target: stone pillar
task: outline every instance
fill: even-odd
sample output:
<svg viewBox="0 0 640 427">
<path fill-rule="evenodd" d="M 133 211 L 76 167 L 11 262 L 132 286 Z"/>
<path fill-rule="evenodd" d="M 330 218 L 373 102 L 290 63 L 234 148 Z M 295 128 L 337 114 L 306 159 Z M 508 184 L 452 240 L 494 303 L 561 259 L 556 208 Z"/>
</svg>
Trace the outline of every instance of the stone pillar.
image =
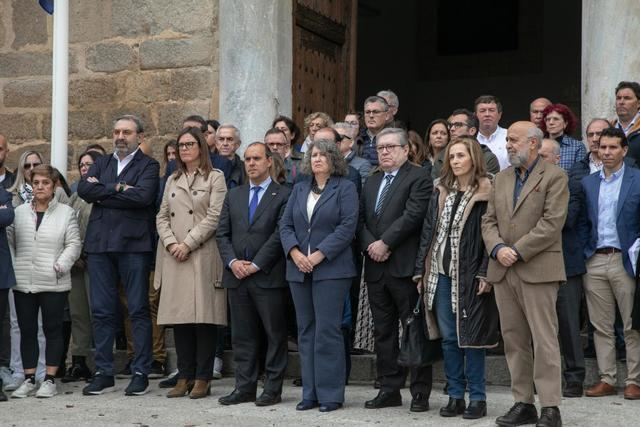
<svg viewBox="0 0 640 427">
<path fill-rule="evenodd" d="M 619 0 L 614 3 L 598 0 L 583 0 L 582 5 L 582 114 L 583 130 L 592 117 L 615 118 L 615 87 L 621 80 L 640 81 L 640 56 L 638 56 L 638 42 L 637 35 L 640 24 L 640 2 L 636 0 Z"/>
<path fill-rule="evenodd" d="M 240 129 L 243 143 L 242 152 L 245 146 L 254 141 L 263 139 L 264 134 L 277 114 L 291 115 L 292 103 L 292 4 L 291 0 L 268 2 L 261 0 L 248 0 L 239 2 L 234 0 L 219 0 L 219 121 L 233 123 Z"/>
</svg>

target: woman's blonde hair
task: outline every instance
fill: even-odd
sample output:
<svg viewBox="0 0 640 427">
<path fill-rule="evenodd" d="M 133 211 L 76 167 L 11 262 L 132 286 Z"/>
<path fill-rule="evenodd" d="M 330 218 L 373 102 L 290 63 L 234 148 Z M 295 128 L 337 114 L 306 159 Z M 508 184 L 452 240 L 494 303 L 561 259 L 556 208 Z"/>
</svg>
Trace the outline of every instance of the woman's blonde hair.
<svg viewBox="0 0 640 427">
<path fill-rule="evenodd" d="M 28 156 L 32 155 L 36 155 L 39 159 L 42 165 L 44 162 L 43 157 L 39 152 L 30 150 L 22 153 L 18 161 L 18 165 L 16 169 L 16 178 L 14 183 L 7 191 L 11 193 L 16 194 L 22 187 L 26 182 L 24 170 L 24 165 Z"/>
</svg>

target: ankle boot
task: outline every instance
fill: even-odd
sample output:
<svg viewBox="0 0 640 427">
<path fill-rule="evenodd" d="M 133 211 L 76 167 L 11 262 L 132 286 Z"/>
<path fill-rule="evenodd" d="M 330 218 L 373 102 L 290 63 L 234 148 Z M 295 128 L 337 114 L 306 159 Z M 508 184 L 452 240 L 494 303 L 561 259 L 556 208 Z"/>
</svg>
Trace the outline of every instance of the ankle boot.
<svg viewBox="0 0 640 427">
<path fill-rule="evenodd" d="M 191 391 L 194 385 L 193 380 L 179 379 L 177 382 L 176 386 L 171 389 L 167 394 L 168 399 L 169 398 L 184 397 Z"/>
<path fill-rule="evenodd" d="M 210 382 L 206 380 L 202 380 L 196 379 L 194 385 L 193 389 L 191 390 L 190 397 L 192 399 L 196 399 L 203 398 L 210 394 Z"/>
</svg>

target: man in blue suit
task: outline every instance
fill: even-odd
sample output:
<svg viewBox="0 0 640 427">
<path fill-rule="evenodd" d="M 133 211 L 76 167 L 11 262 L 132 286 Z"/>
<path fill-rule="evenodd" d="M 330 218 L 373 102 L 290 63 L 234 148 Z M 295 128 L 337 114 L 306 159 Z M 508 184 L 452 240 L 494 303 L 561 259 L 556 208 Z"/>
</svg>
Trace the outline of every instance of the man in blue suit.
<svg viewBox="0 0 640 427">
<path fill-rule="evenodd" d="M 95 356 L 96 374 L 90 384 L 83 389 L 84 395 L 96 395 L 114 389 L 113 349 L 118 299 L 117 283 L 120 279 L 126 294 L 129 314 L 132 324 L 134 356 L 131 366 L 132 379 L 125 391 L 125 395 L 142 395 L 148 391 L 148 375 L 152 361 L 152 329 L 149 310 L 148 284 L 152 255 L 156 241 L 154 232 L 155 222 L 154 202 L 158 190 L 159 174 L 159 163 L 143 153 L 139 147 L 144 137 L 142 124 L 136 116 L 126 115 L 115 119 L 113 132 L 114 154 L 99 157 L 85 178 L 78 185 L 78 195 L 93 205 L 86 234 L 84 249 L 88 256 L 88 268 L 91 285 L 90 294 L 96 352 Z"/>
<path fill-rule="evenodd" d="M 8 302 L 8 289 L 16 285 L 16 281 L 12 264 L 12 260 L 7 241 L 6 232 L 6 228 L 14 221 L 14 211 L 12 205 L 12 196 L 0 185 L 0 347 L 2 346 L 5 341 L 2 336 L 3 329 L 1 323 L 4 318 Z M 6 401 L 7 397 L 3 392 L 3 385 L 1 377 L 0 380 L 0 401 Z M 0 348 L 0 352 L 7 349 Z"/>
<path fill-rule="evenodd" d="M 624 158 L 628 150 L 628 141 L 623 131 L 615 127 L 602 130 L 599 145 L 599 156 L 603 164 L 603 169 L 582 179 L 585 206 L 582 210 L 585 219 L 580 222 L 580 237 L 584 244 L 584 255 L 586 260 L 585 293 L 591 322 L 595 329 L 594 338 L 600 381 L 585 392 L 587 396 L 596 397 L 616 394 L 616 357 L 614 331 L 615 311 L 617 305 L 622 316 L 627 355 L 628 374 L 625 382 L 624 399 L 640 399 L 640 332 L 631 328 L 633 303 L 636 290 L 634 266 L 637 259 L 630 259 L 629 250 L 640 238 L 640 171 L 625 165 Z"/>
</svg>

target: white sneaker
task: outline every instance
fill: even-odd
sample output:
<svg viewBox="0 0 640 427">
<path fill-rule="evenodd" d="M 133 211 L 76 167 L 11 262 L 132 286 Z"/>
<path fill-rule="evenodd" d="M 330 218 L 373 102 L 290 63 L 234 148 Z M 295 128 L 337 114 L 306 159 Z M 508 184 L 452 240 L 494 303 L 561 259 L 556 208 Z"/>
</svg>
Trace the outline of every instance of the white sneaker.
<svg viewBox="0 0 640 427">
<path fill-rule="evenodd" d="M 35 395 L 38 398 L 49 398 L 55 396 L 57 393 L 57 386 L 53 381 L 49 380 L 45 380 L 40 386 L 38 390 Z"/>
<path fill-rule="evenodd" d="M 216 357 L 215 356 L 214 365 L 212 376 L 213 379 L 220 379 L 222 378 L 223 360 L 222 358 Z"/>
<path fill-rule="evenodd" d="M 12 398 L 24 398 L 35 392 L 37 386 L 34 379 L 33 382 L 29 380 L 25 380 L 11 395 Z"/>
</svg>

